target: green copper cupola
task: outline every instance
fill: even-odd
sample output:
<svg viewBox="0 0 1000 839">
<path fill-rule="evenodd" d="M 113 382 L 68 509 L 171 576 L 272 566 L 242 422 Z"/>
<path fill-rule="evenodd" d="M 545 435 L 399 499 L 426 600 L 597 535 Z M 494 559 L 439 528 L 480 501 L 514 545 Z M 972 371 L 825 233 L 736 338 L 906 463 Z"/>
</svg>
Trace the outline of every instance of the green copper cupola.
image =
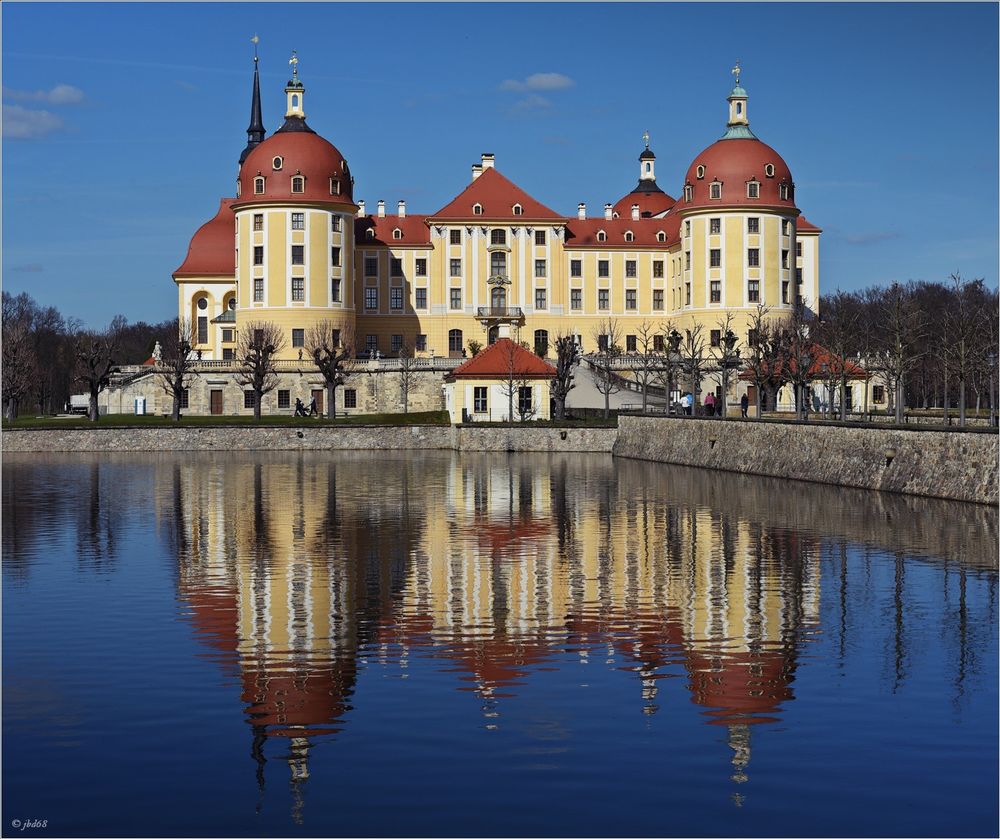
<svg viewBox="0 0 1000 839">
<path fill-rule="evenodd" d="M 721 139 L 759 139 L 750 131 L 747 109 L 748 95 L 746 91 L 740 84 L 740 77 L 741 69 L 738 61 L 731 72 L 735 77 L 735 85 L 727 99 L 729 106 L 729 117 L 727 125 L 727 130 Z"/>
</svg>

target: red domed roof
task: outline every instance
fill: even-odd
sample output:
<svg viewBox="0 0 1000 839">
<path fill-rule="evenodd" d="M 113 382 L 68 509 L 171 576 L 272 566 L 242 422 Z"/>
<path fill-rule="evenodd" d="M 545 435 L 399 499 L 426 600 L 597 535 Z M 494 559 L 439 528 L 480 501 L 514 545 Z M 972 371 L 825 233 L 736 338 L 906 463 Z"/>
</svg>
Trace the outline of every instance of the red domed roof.
<svg viewBox="0 0 1000 839">
<path fill-rule="evenodd" d="M 677 203 L 676 210 L 682 211 L 697 208 L 739 205 L 766 208 L 773 207 L 795 209 L 792 175 L 786 163 L 774 149 L 757 139 L 740 138 L 719 140 L 707 148 L 694 159 L 685 176 L 685 186 L 690 185 L 693 193 L 691 202 L 682 197 Z M 753 179 L 760 183 L 759 199 L 747 198 L 747 182 Z M 723 183 L 721 199 L 710 199 L 710 185 L 714 180 Z M 788 199 L 782 199 L 779 192 L 781 183 L 788 184 Z M 768 164 L 774 166 L 773 176 L 765 174 Z M 703 177 L 698 177 L 699 166 L 704 166 Z"/>
<path fill-rule="evenodd" d="M 237 208 L 252 203 L 334 203 L 354 208 L 350 170 L 343 156 L 336 147 L 309 129 L 292 131 L 279 131 L 259 144 L 249 153 L 239 171 L 240 196 L 235 203 Z M 297 175 L 305 176 L 303 193 L 292 193 L 291 179 Z M 258 176 L 265 177 L 264 194 L 254 194 L 254 179 Z M 331 194 L 331 177 L 339 181 L 339 194 Z M 282 158 L 281 168 L 275 170 L 272 165 L 276 157 Z"/>
<path fill-rule="evenodd" d="M 173 277 L 190 276 L 218 276 L 235 277 L 235 220 L 231 206 L 235 199 L 221 199 L 219 209 L 215 217 L 201 226 L 192 237 L 186 258 L 180 267 L 173 273 Z"/>
<path fill-rule="evenodd" d="M 620 219 L 631 219 L 631 209 L 633 204 L 638 204 L 641 217 L 653 217 L 665 212 L 675 204 L 676 200 L 667 194 L 659 191 L 633 191 L 621 198 L 614 206 L 613 211 L 619 214 Z"/>
</svg>

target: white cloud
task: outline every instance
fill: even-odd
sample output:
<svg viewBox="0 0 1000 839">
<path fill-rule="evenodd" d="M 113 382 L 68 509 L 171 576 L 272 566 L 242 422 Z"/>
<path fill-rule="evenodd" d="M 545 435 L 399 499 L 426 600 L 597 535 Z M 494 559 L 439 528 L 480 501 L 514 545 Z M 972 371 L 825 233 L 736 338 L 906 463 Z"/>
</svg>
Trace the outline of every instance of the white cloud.
<svg viewBox="0 0 1000 839">
<path fill-rule="evenodd" d="M 531 94 L 526 97 L 516 102 L 512 107 L 513 110 L 521 111 L 545 109 L 551 107 L 551 101 L 537 94 Z"/>
<path fill-rule="evenodd" d="M 572 86 L 576 83 L 567 76 L 560 73 L 552 72 L 548 73 L 535 73 L 522 80 L 507 79 L 500 86 L 500 90 L 514 91 L 518 92 L 540 90 L 553 90 L 564 89 Z"/>
<path fill-rule="evenodd" d="M 3 104 L 2 110 L 3 120 L 3 137 L 14 139 L 35 139 L 46 135 L 63 127 L 63 122 L 60 117 L 50 112 L 42 110 L 31 110 L 18 105 Z"/>
<path fill-rule="evenodd" d="M 85 98 L 83 91 L 71 85 L 63 84 L 58 84 L 49 90 L 25 91 L 12 89 L 4 87 L 2 92 L 4 98 L 16 101 L 44 102 L 54 105 L 80 104 Z"/>
</svg>

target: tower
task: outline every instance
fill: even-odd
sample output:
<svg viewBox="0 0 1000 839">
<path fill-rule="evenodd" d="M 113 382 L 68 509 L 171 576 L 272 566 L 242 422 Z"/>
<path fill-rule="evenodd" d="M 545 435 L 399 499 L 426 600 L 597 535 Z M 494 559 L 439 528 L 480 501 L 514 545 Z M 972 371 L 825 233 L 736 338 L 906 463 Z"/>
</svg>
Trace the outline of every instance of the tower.
<svg viewBox="0 0 1000 839">
<path fill-rule="evenodd" d="M 254 46 L 254 71 L 250 123 L 247 130 L 248 142 L 239 159 L 239 164 L 243 163 L 249 153 L 264 140 L 266 132 L 263 126 L 259 82 L 257 45 L 259 38 L 255 35 L 252 39 Z"/>
</svg>

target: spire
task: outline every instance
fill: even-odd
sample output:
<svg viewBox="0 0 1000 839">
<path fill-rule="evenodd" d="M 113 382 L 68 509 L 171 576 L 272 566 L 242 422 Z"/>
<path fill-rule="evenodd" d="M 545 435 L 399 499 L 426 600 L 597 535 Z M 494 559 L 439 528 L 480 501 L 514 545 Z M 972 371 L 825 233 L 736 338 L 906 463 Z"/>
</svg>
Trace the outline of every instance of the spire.
<svg viewBox="0 0 1000 839">
<path fill-rule="evenodd" d="M 251 40 L 254 45 L 254 72 L 252 97 L 250 123 L 247 130 L 248 142 L 238 161 L 241 165 L 254 147 L 263 141 L 266 132 L 263 125 L 261 109 L 259 79 L 257 46 L 260 38 L 255 34 Z"/>
<path fill-rule="evenodd" d="M 750 129 L 747 113 L 748 96 L 746 90 L 741 87 L 740 82 L 741 67 L 738 60 L 731 71 L 735 78 L 735 85 L 727 98 L 729 105 L 729 119 L 727 123 L 727 130 L 722 139 L 757 139 Z"/>
</svg>

